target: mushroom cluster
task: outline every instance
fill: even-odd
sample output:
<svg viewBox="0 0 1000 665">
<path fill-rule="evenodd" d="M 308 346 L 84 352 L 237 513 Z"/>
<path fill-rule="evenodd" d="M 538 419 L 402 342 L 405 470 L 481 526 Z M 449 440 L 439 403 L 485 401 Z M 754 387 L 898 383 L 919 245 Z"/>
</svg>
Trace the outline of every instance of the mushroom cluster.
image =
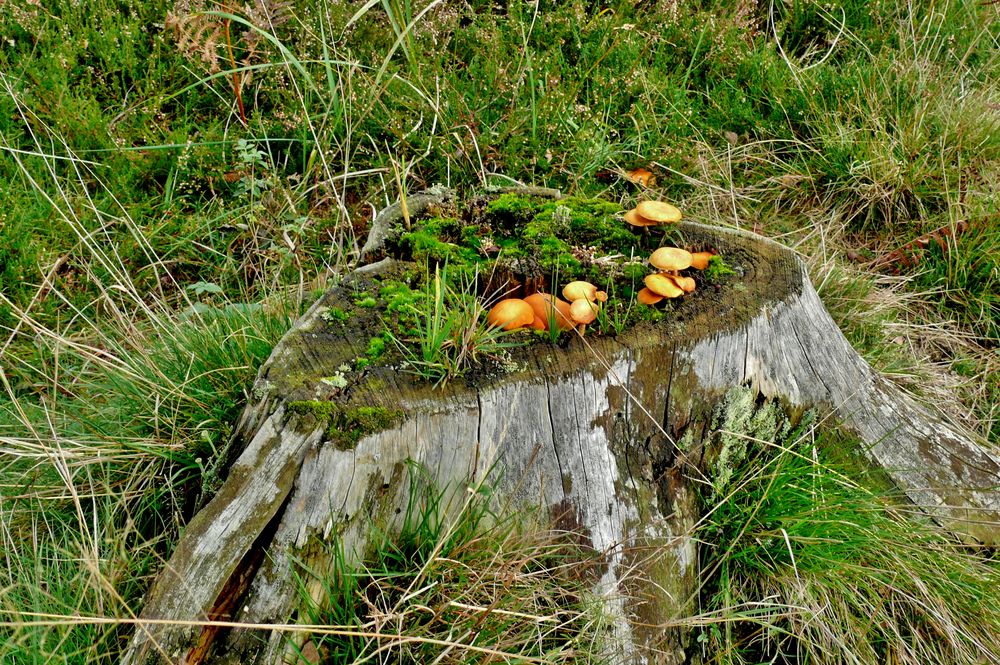
<svg viewBox="0 0 1000 665">
<path fill-rule="evenodd" d="M 624 220 L 633 227 L 641 228 L 676 223 L 682 219 L 682 213 L 678 208 L 668 203 L 660 201 L 643 201 L 633 209 L 624 213 Z"/>
<path fill-rule="evenodd" d="M 712 254 L 708 252 L 691 253 L 683 249 L 672 247 L 660 247 L 650 256 L 649 263 L 659 271 L 644 278 L 645 287 L 637 295 L 639 302 L 646 305 L 653 305 L 665 299 L 676 298 L 695 290 L 696 286 L 695 280 L 689 276 L 681 275 L 680 271 L 690 268 L 702 270 L 707 266 Z"/>
<path fill-rule="evenodd" d="M 550 294 L 539 292 L 522 299 L 505 299 L 496 303 L 487 314 L 487 321 L 490 326 L 511 330 L 528 327 L 546 332 L 552 324 L 560 330 L 570 330 L 578 326 L 582 335 L 585 331 L 586 326 L 596 319 L 601 304 L 607 300 L 607 294 L 588 282 L 575 280 L 564 287 L 562 293 L 566 301 Z"/>
</svg>

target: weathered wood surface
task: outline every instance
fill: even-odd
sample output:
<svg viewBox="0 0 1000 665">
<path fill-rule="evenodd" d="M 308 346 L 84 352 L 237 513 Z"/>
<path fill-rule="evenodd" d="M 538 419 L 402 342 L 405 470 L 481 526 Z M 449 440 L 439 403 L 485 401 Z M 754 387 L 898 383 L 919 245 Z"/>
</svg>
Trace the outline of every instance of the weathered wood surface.
<svg viewBox="0 0 1000 665">
<path fill-rule="evenodd" d="M 954 531 L 992 544 L 1000 541 L 1000 460 L 969 435 L 876 374 L 853 350 L 827 314 L 794 253 L 772 242 L 743 232 L 683 224 L 686 240 L 709 243 L 749 268 L 737 287 L 682 299 L 672 319 L 656 326 L 640 326 L 618 338 L 572 339 L 565 349 L 533 345 L 516 356 L 523 369 L 476 387 L 458 381 L 437 392 L 389 369 L 371 373 L 339 397 L 349 403 L 403 408 L 407 419 L 399 426 L 364 438 L 350 451 L 323 444 L 323 424 L 286 410 L 290 400 L 325 399 L 333 389 L 320 380 L 365 351 L 321 319 L 322 311 L 350 298 L 350 284 L 333 289 L 311 308 L 275 350 L 257 381 L 260 399 L 246 409 L 236 437 L 246 444 L 219 493 L 189 524 L 179 546 L 152 588 L 141 618 L 186 622 L 220 617 L 253 624 L 294 622 L 301 597 L 291 575 L 296 560 L 321 573 L 329 564 L 321 540 L 338 537 L 355 556 L 362 550 L 370 520 L 393 525 L 407 499 L 405 464 L 410 459 L 424 465 L 440 485 L 461 489 L 496 469 L 497 489 L 522 503 L 541 506 L 562 523 L 584 531 L 595 549 L 606 552 L 607 568 L 600 585 L 616 615 L 619 662 L 685 663 L 685 634 L 656 627 L 691 611 L 697 550 L 690 531 L 697 517 L 689 475 L 697 474 L 698 460 L 682 456 L 672 441 L 690 426 L 698 443 L 712 406 L 730 386 L 749 383 L 763 394 L 832 413 L 867 444 L 866 453 L 917 504 Z M 279 663 L 289 647 L 287 634 L 263 630 L 204 631 L 200 627 L 157 623 L 139 626 L 123 663 L 194 662 L 214 640 L 211 663 Z M 639 589 L 619 588 L 620 572 L 636 565 L 654 584 Z M 230 617 L 219 598 L 240 596 Z"/>
</svg>

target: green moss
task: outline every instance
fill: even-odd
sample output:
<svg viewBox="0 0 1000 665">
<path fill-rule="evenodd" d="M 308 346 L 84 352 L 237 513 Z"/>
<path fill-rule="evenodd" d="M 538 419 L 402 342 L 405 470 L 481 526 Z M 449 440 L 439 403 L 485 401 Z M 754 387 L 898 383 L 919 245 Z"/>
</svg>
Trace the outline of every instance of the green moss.
<svg viewBox="0 0 1000 665">
<path fill-rule="evenodd" d="M 374 297 L 365 295 L 356 299 L 355 303 L 358 307 L 370 309 L 376 307 L 378 303 Z"/>
<path fill-rule="evenodd" d="M 630 249 L 641 244 L 642 236 L 637 236 L 619 216 L 622 211 L 621 206 L 616 203 L 604 200 L 573 197 L 568 197 L 559 201 L 545 204 L 535 218 L 536 223 L 545 224 L 550 229 L 572 239 L 573 244 L 580 246 L 596 246 L 608 251 L 627 254 Z"/>
<path fill-rule="evenodd" d="M 475 251 L 450 242 L 442 241 L 438 232 L 428 229 L 422 229 L 413 232 L 404 234 L 401 238 L 402 249 L 418 262 L 428 261 L 435 262 L 442 262 L 448 260 L 453 263 L 474 262 L 478 259 Z"/>
<path fill-rule="evenodd" d="M 706 280 L 711 283 L 716 283 L 723 277 L 737 274 L 730 266 L 728 266 L 720 256 L 715 255 L 710 258 L 709 263 L 703 274 Z"/>
<path fill-rule="evenodd" d="M 641 285 L 645 277 L 651 273 L 651 269 L 643 263 L 631 263 L 623 266 L 622 269 L 622 276 L 632 284 Z"/>
<path fill-rule="evenodd" d="M 377 360 L 383 356 L 385 352 L 385 340 L 380 336 L 378 337 L 372 337 L 369 342 L 365 355 L 369 360 L 373 361 Z"/>
<path fill-rule="evenodd" d="M 408 310 L 419 302 L 423 295 L 420 291 L 416 291 L 407 284 L 399 281 L 388 281 L 383 283 L 380 291 L 380 295 L 386 302 L 386 308 L 388 312 L 395 314 Z"/>
<path fill-rule="evenodd" d="M 338 449 L 345 450 L 353 448 L 361 438 L 367 435 L 387 429 L 402 422 L 404 415 L 403 411 L 398 409 L 389 409 L 382 407 L 358 407 L 340 411 L 330 421 L 325 433 L 329 441 L 333 443 Z"/>
<path fill-rule="evenodd" d="M 487 206 L 486 211 L 488 215 L 511 219 L 526 219 L 533 215 L 537 208 L 537 205 L 534 199 L 513 193 L 505 193 L 494 199 Z"/>
<path fill-rule="evenodd" d="M 301 401 L 293 401 L 288 404 L 288 411 L 298 415 L 311 415 L 321 422 L 330 419 L 335 412 L 339 411 L 337 405 L 332 402 L 316 400 L 305 400 Z"/>
<path fill-rule="evenodd" d="M 347 321 L 349 317 L 348 313 L 340 307 L 331 307 L 321 314 L 322 319 L 329 322 L 334 322 L 334 321 L 342 323 Z"/>
<path fill-rule="evenodd" d="M 369 338 L 368 345 L 363 357 L 356 359 L 355 364 L 355 369 L 362 369 L 377 362 L 385 355 L 386 347 L 386 340 L 381 336 Z"/>
<path fill-rule="evenodd" d="M 319 422 L 326 422 L 325 437 L 339 449 L 344 450 L 351 449 L 363 436 L 387 429 L 401 422 L 405 413 L 399 409 L 389 409 L 382 407 L 358 407 L 345 409 L 333 402 L 316 400 L 291 401 L 287 409 L 292 413 L 303 415 L 311 415 Z"/>
</svg>

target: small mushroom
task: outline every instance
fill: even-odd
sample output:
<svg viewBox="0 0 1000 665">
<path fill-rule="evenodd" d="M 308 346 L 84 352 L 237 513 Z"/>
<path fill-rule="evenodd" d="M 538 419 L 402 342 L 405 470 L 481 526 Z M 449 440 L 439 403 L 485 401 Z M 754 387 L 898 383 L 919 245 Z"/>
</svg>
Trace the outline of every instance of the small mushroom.
<svg viewBox="0 0 1000 665">
<path fill-rule="evenodd" d="M 681 288 L 686 294 L 694 291 L 696 287 L 696 283 L 694 279 L 690 277 L 677 275 L 670 275 L 671 278 L 679 288 Z"/>
<path fill-rule="evenodd" d="M 571 317 L 575 323 L 585 325 L 591 323 L 596 319 L 597 311 L 597 305 L 589 300 L 582 298 L 573 301 L 571 305 Z"/>
<path fill-rule="evenodd" d="M 637 205 L 636 210 L 642 218 L 652 221 L 657 224 L 677 223 L 682 219 L 682 213 L 678 208 L 668 203 L 660 201 L 643 201 Z"/>
<path fill-rule="evenodd" d="M 664 299 L 664 297 L 652 291 L 648 288 L 643 288 L 637 293 L 637 298 L 640 303 L 646 305 L 654 305 Z"/>
<path fill-rule="evenodd" d="M 704 270 L 708 266 L 710 258 L 714 255 L 710 252 L 697 252 L 692 254 L 692 261 L 690 267 L 699 270 Z"/>
<path fill-rule="evenodd" d="M 675 298 L 683 295 L 684 291 L 676 284 L 670 276 L 657 273 L 646 277 L 644 281 L 646 288 L 656 294 L 666 298 Z"/>
<path fill-rule="evenodd" d="M 607 293 L 603 291 L 598 290 L 596 286 L 585 281 L 575 281 L 566 285 L 563 290 L 563 296 L 569 301 L 573 301 L 584 298 L 592 302 L 605 302 L 607 299 Z"/>
<path fill-rule="evenodd" d="M 572 319 L 570 304 L 549 294 L 538 292 L 523 299 L 532 309 L 535 318 L 530 325 L 534 328 L 541 330 L 548 330 L 550 320 L 554 320 L 558 328 L 562 330 L 572 329 L 575 325 Z"/>
<path fill-rule="evenodd" d="M 504 299 L 495 304 L 487 316 L 487 321 L 490 326 L 503 328 L 508 331 L 531 325 L 535 317 L 535 313 L 530 304 L 520 299 Z"/>
<path fill-rule="evenodd" d="M 597 311 L 597 305 L 593 302 L 585 298 L 580 298 L 572 302 L 571 307 L 571 316 L 574 322 L 580 326 L 579 331 L 582 336 L 585 333 L 586 325 L 591 323 L 596 319 Z"/>
<path fill-rule="evenodd" d="M 572 302 L 582 298 L 592 302 L 596 300 L 597 286 L 585 281 L 574 281 L 566 285 L 563 289 L 562 294 L 568 301 Z"/>
<path fill-rule="evenodd" d="M 682 249 L 670 247 L 662 247 L 653 252 L 649 259 L 650 264 L 659 270 L 674 272 L 685 269 L 691 266 L 692 258 L 692 254 Z"/>
<path fill-rule="evenodd" d="M 653 187 L 655 183 L 655 177 L 653 173 L 644 167 L 638 167 L 638 168 L 625 172 L 625 178 L 630 181 L 642 187 Z"/>
<path fill-rule="evenodd" d="M 638 213 L 637 209 L 633 209 L 624 213 L 623 217 L 627 223 L 634 227 L 643 228 L 657 225 L 658 223 L 654 221 L 645 219 Z"/>
</svg>

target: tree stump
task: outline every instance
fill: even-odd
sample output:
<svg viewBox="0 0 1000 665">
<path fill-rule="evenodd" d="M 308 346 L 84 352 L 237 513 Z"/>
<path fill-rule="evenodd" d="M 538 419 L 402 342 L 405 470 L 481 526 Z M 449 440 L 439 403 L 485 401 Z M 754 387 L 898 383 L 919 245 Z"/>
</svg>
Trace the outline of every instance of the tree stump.
<svg viewBox="0 0 1000 665">
<path fill-rule="evenodd" d="M 641 324 L 615 337 L 573 335 L 563 347 L 535 343 L 515 352 L 518 369 L 501 376 L 454 381 L 439 390 L 389 367 L 374 368 L 345 387 L 330 379 L 366 351 L 356 329 L 327 320 L 323 314 L 350 304 L 369 279 L 361 270 L 328 292 L 292 327 L 260 373 L 253 401 L 246 407 L 235 436 L 235 459 L 219 492 L 192 520 L 150 593 L 123 663 L 280 663 L 296 637 L 280 630 L 199 625 L 210 620 L 257 624 L 291 623 L 302 598 L 292 575 L 294 561 L 320 572 L 329 568 L 329 550 L 316 543 L 338 537 L 349 556 L 362 556 L 370 523 L 396 524 L 408 498 L 407 462 L 419 462 L 441 487 L 463 488 L 492 474 L 496 490 L 518 504 L 542 507 L 557 523 L 577 529 L 607 560 L 597 591 L 606 594 L 615 625 L 619 662 L 684 663 L 688 636 L 663 624 L 691 613 L 698 551 L 690 531 L 699 517 L 693 482 L 702 459 L 677 447 L 682 434 L 700 443 L 714 405 L 731 386 L 743 384 L 795 407 L 814 408 L 831 415 L 866 444 L 864 452 L 917 505 L 945 527 L 966 538 L 996 545 L 1000 518 L 1000 459 L 970 434 L 880 377 L 851 347 L 824 308 L 796 254 L 774 242 L 742 231 L 682 223 L 679 230 L 688 245 L 712 246 L 744 273 L 721 289 L 704 288 L 679 301 L 664 322 Z M 329 421 L 371 406 L 382 418 L 355 441 L 336 436 Z M 622 572 L 636 565 L 652 584 L 642 589 L 621 588 Z M 365 248 L 374 259 L 379 242 Z M 315 406 L 336 402 L 336 411 Z"/>
</svg>

